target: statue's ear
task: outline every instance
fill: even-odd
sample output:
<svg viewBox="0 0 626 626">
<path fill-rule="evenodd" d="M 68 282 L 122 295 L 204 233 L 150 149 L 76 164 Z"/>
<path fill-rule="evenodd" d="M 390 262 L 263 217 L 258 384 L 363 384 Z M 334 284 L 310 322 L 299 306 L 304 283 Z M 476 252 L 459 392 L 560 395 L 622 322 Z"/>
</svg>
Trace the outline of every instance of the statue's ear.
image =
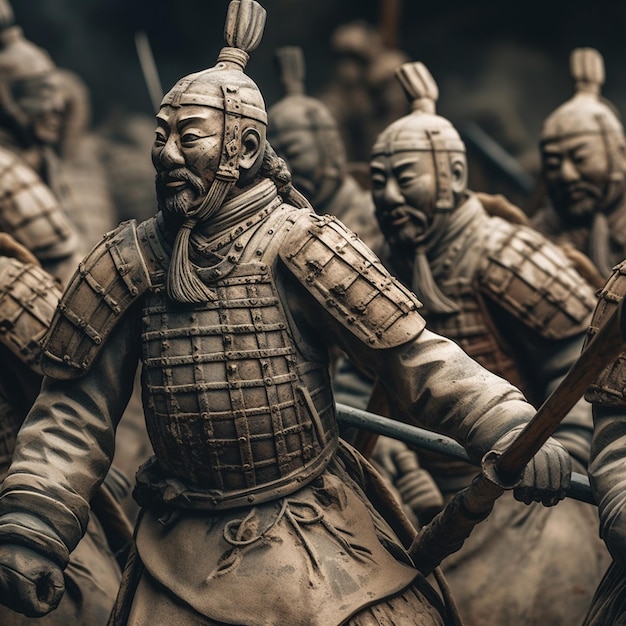
<svg viewBox="0 0 626 626">
<path fill-rule="evenodd" d="M 451 185 L 453 193 L 458 194 L 465 192 L 467 185 L 467 163 L 465 155 L 459 152 L 460 153 L 452 153 L 450 157 L 450 167 L 452 180 Z"/>
<path fill-rule="evenodd" d="M 243 130 L 241 145 L 241 152 L 239 162 L 240 170 L 248 171 L 254 167 L 257 163 L 264 148 L 264 141 L 258 129 L 253 126 L 249 126 Z"/>
</svg>

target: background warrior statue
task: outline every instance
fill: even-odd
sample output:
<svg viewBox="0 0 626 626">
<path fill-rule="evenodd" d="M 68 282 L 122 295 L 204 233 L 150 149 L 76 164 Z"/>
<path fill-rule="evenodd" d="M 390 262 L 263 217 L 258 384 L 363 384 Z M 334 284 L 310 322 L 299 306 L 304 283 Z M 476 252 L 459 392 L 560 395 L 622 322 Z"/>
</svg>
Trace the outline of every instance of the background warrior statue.
<svg viewBox="0 0 626 626">
<path fill-rule="evenodd" d="M 352 449 L 339 441 L 328 371 L 328 345 L 338 343 L 356 362 L 373 366 L 415 420 L 457 437 L 476 461 L 491 448 L 499 449 L 535 412 L 518 390 L 469 359 L 455 344 L 426 330 L 414 295 L 392 278 L 369 249 L 337 220 L 318 216 L 295 192 L 266 139 L 266 113 L 259 89 L 242 70 L 261 37 L 266 12 L 253 0 L 235 0 L 230 4 L 225 31 L 227 41 L 214 68 L 182 78 L 162 100 L 153 149 L 159 213 L 143 223 L 125 222 L 87 255 L 66 291 L 44 344 L 44 387 L 18 437 L 14 460 L 0 496 L 0 564 L 3 601 L 19 597 L 23 609 L 38 615 L 53 609 L 63 591 L 62 568 L 85 530 L 90 498 L 104 477 L 113 454 L 115 427 L 131 394 L 135 370 L 140 359 L 146 424 L 156 454 L 139 472 L 136 497 L 144 507 L 111 624 L 307 624 L 311 626 L 384 623 L 442 625 L 446 611 L 438 594 L 415 568 L 403 546 L 413 535 L 369 465 Z M 554 504 L 565 495 L 571 467 L 566 449 L 551 439 L 528 466 L 517 488 L 518 498 Z"/>
<path fill-rule="evenodd" d="M 534 226 L 560 243 L 582 252 L 592 260 L 596 267 L 602 282 L 610 275 L 612 267 L 626 257 L 626 143 L 622 124 L 616 111 L 611 104 L 601 97 L 600 90 L 605 78 L 603 58 L 595 49 L 583 48 L 572 51 L 570 66 L 576 89 L 575 95 L 550 115 L 544 123 L 541 135 L 542 172 L 552 206 L 539 211 L 533 218 Z"/>
<path fill-rule="evenodd" d="M 406 286 L 411 286 L 424 305 L 423 312 L 429 328 L 452 339 L 484 367 L 517 385 L 537 407 L 547 398 L 579 356 L 595 301 L 594 293 L 557 246 L 532 229 L 488 214 L 477 195 L 467 190 L 467 166 L 464 145 L 452 123 L 435 113 L 438 87 L 422 62 L 402 65 L 397 74 L 412 103 L 413 112 L 390 125 L 375 141 L 370 165 L 377 216 L 389 247 L 385 258 Z M 493 515 L 475 530 L 466 545 L 443 565 L 465 621 L 469 624 L 496 624 L 577 623 L 583 616 L 606 563 L 606 551 L 598 539 L 594 511 L 588 505 L 569 500 L 552 511 L 537 507 L 523 509 L 509 497 L 498 500 Z M 554 436 L 568 449 L 581 472 L 586 470 L 593 426 L 589 404 L 581 400 L 563 421 Z M 469 485 L 477 470 L 470 465 L 422 450 L 418 455 L 422 467 L 428 469 L 446 497 Z M 567 563 L 551 586 L 538 584 L 556 564 Z M 493 580 L 508 573 L 516 579 L 515 588 L 493 586 Z M 375 455 L 385 467 L 394 467 L 384 446 Z M 414 506 L 420 518 L 422 503 L 417 498 Z M 525 538 L 532 535 L 532 543 L 524 546 Z M 570 590 L 565 602 L 563 589 Z M 396 407 L 394 417 L 402 417 Z"/>
</svg>

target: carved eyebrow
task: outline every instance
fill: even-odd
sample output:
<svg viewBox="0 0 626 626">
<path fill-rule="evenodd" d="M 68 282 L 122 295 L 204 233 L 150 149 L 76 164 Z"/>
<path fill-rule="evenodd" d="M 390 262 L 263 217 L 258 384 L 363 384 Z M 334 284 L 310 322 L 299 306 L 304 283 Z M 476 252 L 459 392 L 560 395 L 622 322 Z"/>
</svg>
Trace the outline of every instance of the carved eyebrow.
<svg viewBox="0 0 626 626">
<path fill-rule="evenodd" d="M 375 169 L 381 171 L 385 171 L 386 169 L 385 165 L 382 163 L 376 161 L 372 161 L 370 164 L 370 169 Z"/>
<path fill-rule="evenodd" d="M 574 154 L 581 151 L 582 150 L 589 149 L 589 145 L 585 142 L 581 142 L 573 146 L 569 149 L 569 152 Z"/>
<path fill-rule="evenodd" d="M 418 156 L 413 155 L 402 160 L 396 161 L 393 165 L 394 172 L 396 170 L 403 169 L 409 166 L 416 164 L 420 160 Z"/>
<path fill-rule="evenodd" d="M 157 124 L 158 126 L 163 128 L 169 131 L 170 127 L 169 123 L 165 118 L 160 116 L 157 114 L 156 118 Z"/>
</svg>

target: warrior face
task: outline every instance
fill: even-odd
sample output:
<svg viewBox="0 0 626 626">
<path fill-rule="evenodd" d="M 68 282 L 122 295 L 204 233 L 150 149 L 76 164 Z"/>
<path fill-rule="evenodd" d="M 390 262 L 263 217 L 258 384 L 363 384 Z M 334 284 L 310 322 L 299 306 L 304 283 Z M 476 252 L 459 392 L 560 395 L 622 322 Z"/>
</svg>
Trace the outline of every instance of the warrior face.
<svg viewBox="0 0 626 626">
<path fill-rule="evenodd" d="M 50 145 L 55 145 L 59 143 L 61 134 L 65 109 L 65 98 L 59 77 L 53 71 L 35 78 L 31 78 L 14 83 L 12 87 L 13 99 L 26 118 L 33 137 L 39 143 Z"/>
<path fill-rule="evenodd" d="M 580 134 L 546 142 L 542 147 L 542 169 L 548 192 L 556 211 L 567 221 L 577 223 L 587 223 L 602 200 L 606 192 L 610 170 L 606 148 L 602 136 L 596 133 L 594 134 Z"/>
<path fill-rule="evenodd" d="M 436 171 L 432 153 L 424 151 L 404 151 L 389 155 L 376 155 L 370 164 L 373 197 L 376 207 L 376 214 L 382 231 L 392 247 L 397 245 L 413 247 L 425 238 L 433 218 L 437 189 Z"/>
<path fill-rule="evenodd" d="M 190 105 L 176 108 L 165 104 L 157 115 L 157 128 L 152 150 L 152 161 L 156 170 L 156 188 L 160 209 L 182 217 L 204 200 L 219 164 L 223 138 L 223 112 L 207 107 Z"/>
</svg>

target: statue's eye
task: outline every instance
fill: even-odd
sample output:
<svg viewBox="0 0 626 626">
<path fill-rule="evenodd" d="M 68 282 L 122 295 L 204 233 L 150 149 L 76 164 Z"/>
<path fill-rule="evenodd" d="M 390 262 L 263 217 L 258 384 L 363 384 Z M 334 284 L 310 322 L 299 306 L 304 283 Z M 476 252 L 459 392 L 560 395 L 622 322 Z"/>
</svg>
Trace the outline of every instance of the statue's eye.
<svg viewBox="0 0 626 626">
<path fill-rule="evenodd" d="M 183 144 L 187 144 L 192 143 L 196 141 L 201 138 L 200 136 L 194 133 L 190 132 L 185 132 L 181 137 L 181 141 Z"/>
</svg>

